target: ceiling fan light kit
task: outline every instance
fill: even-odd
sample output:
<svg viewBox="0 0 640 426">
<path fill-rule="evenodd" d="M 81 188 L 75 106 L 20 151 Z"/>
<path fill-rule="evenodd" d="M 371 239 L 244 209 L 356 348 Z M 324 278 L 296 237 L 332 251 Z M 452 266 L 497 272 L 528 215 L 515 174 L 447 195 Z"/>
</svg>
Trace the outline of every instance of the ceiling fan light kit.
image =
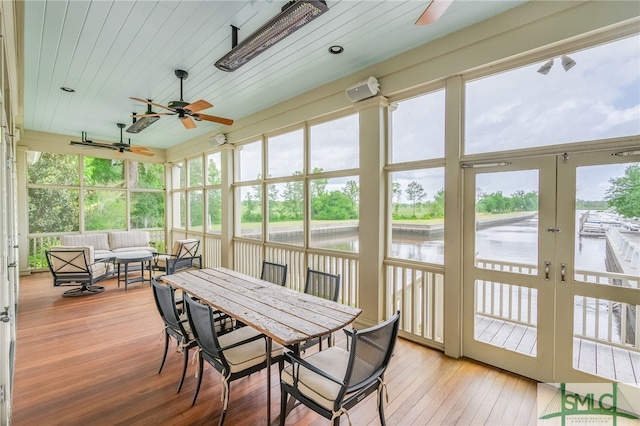
<svg viewBox="0 0 640 426">
<path fill-rule="evenodd" d="M 329 10 L 324 0 L 293 0 L 282 7 L 281 12 L 249 36 L 239 44 L 237 44 L 237 27 L 232 26 L 232 49 L 214 64 L 218 69 L 229 72 L 234 71 L 267 49 Z"/>
</svg>

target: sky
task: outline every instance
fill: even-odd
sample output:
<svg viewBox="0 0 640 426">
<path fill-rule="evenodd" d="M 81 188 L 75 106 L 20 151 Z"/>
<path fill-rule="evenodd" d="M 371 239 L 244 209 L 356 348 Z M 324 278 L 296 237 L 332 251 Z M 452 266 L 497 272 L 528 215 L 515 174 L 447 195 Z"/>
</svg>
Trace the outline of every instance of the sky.
<svg viewBox="0 0 640 426">
<path fill-rule="evenodd" d="M 580 51 L 565 53 L 577 63 L 565 72 L 561 56 L 552 58 L 554 63 L 547 75 L 536 72 L 547 60 L 468 82 L 466 86 L 465 135 L 465 154 L 469 155 L 490 152 L 636 135 L 640 134 L 640 34 L 631 37 Z M 392 113 L 392 162 L 400 162 L 442 158 L 444 154 L 444 89 L 400 102 Z M 358 168 L 358 120 L 356 114 L 344 118 L 313 126 L 311 130 L 311 167 L 321 167 L 324 171 Z M 303 168 L 303 133 L 301 129 L 269 138 L 269 175 L 273 177 L 290 175 Z M 626 166 L 578 167 L 577 198 L 588 200 L 603 200 L 611 178 L 621 176 Z M 393 179 L 405 187 L 414 179 L 424 186 L 429 200 L 443 185 L 443 168 L 430 171 L 420 170 L 394 173 Z M 486 193 L 502 190 L 506 196 L 518 190 L 536 190 L 534 181 L 521 172 L 510 179 L 485 179 L 481 188 Z M 241 152 L 242 180 L 254 180 L 261 171 L 261 157 L 258 144 L 246 146 Z M 640 161 L 640 156 L 620 158 L 628 161 Z"/>
</svg>

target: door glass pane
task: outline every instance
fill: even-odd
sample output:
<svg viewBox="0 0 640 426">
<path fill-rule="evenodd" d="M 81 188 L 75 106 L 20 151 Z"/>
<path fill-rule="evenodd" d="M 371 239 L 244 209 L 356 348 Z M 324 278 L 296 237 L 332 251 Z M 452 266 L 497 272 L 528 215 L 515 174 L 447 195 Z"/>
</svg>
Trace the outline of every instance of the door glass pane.
<svg viewBox="0 0 640 426">
<path fill-rule="evenodd" d="M 640 163 L 625 163 L 577 167 L 576 171 L 575 244 L 575 280 L 607 285 L 614 285 L 638 288 L 637 281 L 624 276 L 638 276 L 640 271 Z M 613 276 L 609 273 L 624 274 L 620 276 Z"/>
<path fill-rule="evenodd" d="M 533 275 L 537 275 L 538 253 L 538 190 L 539 174 L 537 170 L 513 171 L 489 173 L 479 173 L 476 177 L 476 196 L 475 239 L 476 267 Z"/>
<path fill-rule="evenodd" d="M 474 336 L 476 340 L 534 357 L 537 355 L 537 289 L 519 286 L 511 284 L 481 280 L 475 280 L 475 317 Z"/>
<path fill-rule="evenodd" d="M 640 315 L 640 305 L 629 304 L 611 300 L 575 295 L 573 302 L 574 325 L 573 330 L 573 367 L 582 371 L 620 382 L 636 384 L 640 382 L 640 346 L 638 342 L 639 335 L 638 327 Z"/>
</svg>

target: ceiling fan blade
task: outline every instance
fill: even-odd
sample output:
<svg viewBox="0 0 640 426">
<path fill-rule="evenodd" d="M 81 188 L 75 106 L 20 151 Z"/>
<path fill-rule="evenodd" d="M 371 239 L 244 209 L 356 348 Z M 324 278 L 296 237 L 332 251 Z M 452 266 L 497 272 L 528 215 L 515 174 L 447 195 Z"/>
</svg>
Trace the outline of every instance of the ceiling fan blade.
<svg viewBox="0 0 640 426">
<path fill-rule="evenodd" d="M 232 125 L 234 121 L 235 120 L 220 117 L 202 114 L 194 114 L 193 117 L 199 120 L 203 120 L 207 121 L 214 122 L 226 125 Z"/>
<path fill-rule="evenodd" d="M 171 109 L 166 106 L 149 101 L 144 99 L 132 97 L 130 97 L 130 99 L 154 106 L 164 109 L 172 111 Z"/>
<path fill-rule="evenodd" d="M 211 108 L 213 105 L 208 102 L 204 100 L 200 100 L 184 107 L 185 110 L 188 110 L 192 112 L 196 112 L 204 109 Z"/>
<path fill-rule="evenodd" d="M 131 147 L 131 148 L 127 150 L 133 153 L 141 155 L 150 156 L 154 156 L 154 154 L 143 147 Z"/>
<path fill-rule="evenodd" d="M 422 14 L 418 19 L 415 24 L 418 25 L 425 25 L 433 23 L 437 21 L 445 12 L 449 7 L 454 0 L 432 0 Z"/>
<path fill-rule="evenodd" d="M 184 117 L 180 117 L 180 120 L 186 129 L 192 129 L 197 127 L 195 123 L 191 118 L 191 117 L 186 116 Z"/>
</svg>

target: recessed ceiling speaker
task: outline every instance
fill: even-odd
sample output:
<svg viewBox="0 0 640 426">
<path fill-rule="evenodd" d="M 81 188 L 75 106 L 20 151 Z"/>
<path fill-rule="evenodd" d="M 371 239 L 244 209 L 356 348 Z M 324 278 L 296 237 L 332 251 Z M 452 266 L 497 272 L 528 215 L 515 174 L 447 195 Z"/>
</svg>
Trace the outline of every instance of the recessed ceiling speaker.
<svg viewBox="0 0 640 426">
<path fill-rule="evenodd" d="M 355 102 L 372 97 L 378 94 L 380 87 L 377 79 L 373 76 L 366 79 L 368 80 L 361 81 L 350 86 L 345 90 L 347 96 L 351 102 Z"/>
</svg>

